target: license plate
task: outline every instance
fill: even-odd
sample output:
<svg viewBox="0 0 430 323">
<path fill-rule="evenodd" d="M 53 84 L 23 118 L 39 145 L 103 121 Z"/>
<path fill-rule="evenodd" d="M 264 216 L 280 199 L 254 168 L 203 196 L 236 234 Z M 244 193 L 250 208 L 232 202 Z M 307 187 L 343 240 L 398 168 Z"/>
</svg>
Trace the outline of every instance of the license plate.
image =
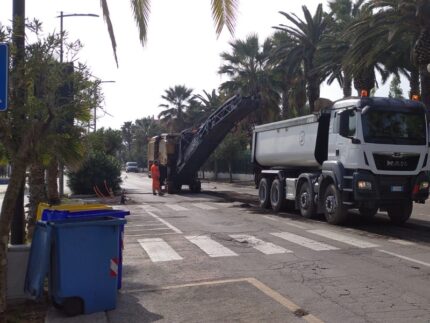
<svg viewBox="0 0 430 323">
<path fill-rule="evenodd" d="M 403 186 L 391 186 L 391 192 L 403 192 Z"/>
</svg>

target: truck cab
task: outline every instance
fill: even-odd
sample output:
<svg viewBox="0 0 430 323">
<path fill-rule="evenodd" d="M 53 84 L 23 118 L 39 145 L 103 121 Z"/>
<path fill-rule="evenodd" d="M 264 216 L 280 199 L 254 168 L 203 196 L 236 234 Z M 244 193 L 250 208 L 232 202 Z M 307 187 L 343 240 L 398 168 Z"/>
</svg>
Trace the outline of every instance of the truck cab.
<svg viewBox="0 0 430 323">
<path fill-rule="evenodd" d="M 256 183 L 259 189 L 260 206 L 267 208 L 270 204 L 276 212 L 289 201 L 306 217 L 311 217 L 317 213 L 324 213 L 328 223 L 337 224 L 345 222 L 349 209 L 358 209 L 362 216 L 368 218 L 373 217 L 379 210 L 387 212 L 393 223 L 401 224 L 408 220 L 412 212 L 413 202 L 424 203 L 429 194 L 429 117 L 425 106 L 420 102 L 402 99 L 358 97 L 339 100 L 316 114 L 255 127 L 253 141 L 253 159 L 256 166 Z"/>
</svg>

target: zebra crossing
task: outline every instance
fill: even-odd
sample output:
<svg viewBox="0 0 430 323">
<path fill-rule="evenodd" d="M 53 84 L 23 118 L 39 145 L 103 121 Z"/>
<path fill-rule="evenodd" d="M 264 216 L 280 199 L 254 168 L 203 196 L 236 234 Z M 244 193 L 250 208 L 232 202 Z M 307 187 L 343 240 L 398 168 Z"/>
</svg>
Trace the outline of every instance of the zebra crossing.
<svg viewBox="0 0 430 323">
<path fill-rule="evenodd" d="M 171 211 L 180 212 L 193 211 L 202 211 L 200 210 L 211 211 L 216 210 L 230 206 L 234 203 L 222 203 L 210 202 L 202 203 L 204 202 L 194 203 L 189 202 L 187 203 L 163 203 L 157 206 L 157 208 L 150 205 L 146 204 L 141 205 L 141 208 L 146 212 L 163 212 L 164 210 Z"/>
<path fill-rule="evenodd" d="M 316 240 L 289 232 L 273 232 L 269 234 L 276 239 L 276 243 L 248 234 L 228 234 L 231 239 L 228 247 L 224 245 L 219 241 L 212 237 L 207 235 L 192 235 L 181 236 L 175 239 L 175 244 L 183 244 L 190 243 L 196 247 L 201 255 L 205 255 L 212 258 L 241 256 L 236 249 L 232 251 L 231 243 L 237 243 L 237 246 L 246 246 L 256 250 L 258 254 L 271 255 L 292 254 L 300 251 L 297 248 L 309 249 L 313 251 L 333 251 L 348 247 L 365 248 L 375 248 L 379 245 L 329 230 L 320 229 L 318 230 L 310 230 L 304 231 L 309 235 L 314 235 Z M 169 244 L 167 239 L 159 238 L 148 238 L 136 240 L 153 263 L 183 260 L 185 258 Z M 327 240 L 333 240 L 337 245 L 319 241 L 321 237 Z M 282 241 L 289 245 L 284 245 Z"/>
</svg>

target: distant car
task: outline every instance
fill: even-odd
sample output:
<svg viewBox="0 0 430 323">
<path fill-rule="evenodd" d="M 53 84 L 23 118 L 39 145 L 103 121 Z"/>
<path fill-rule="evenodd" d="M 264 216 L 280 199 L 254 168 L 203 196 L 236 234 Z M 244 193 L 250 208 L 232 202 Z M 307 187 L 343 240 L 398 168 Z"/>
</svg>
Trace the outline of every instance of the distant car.
<svg viewBox="0 0 430 323">
<path fill-rule="evenodd" d="M 126 165 L 125 169 L 126 173 L 131 172 L 137 172 L 135 173 L 139 172 L 138 166 L 137 162 L 127 162 Z"/>
</svg>

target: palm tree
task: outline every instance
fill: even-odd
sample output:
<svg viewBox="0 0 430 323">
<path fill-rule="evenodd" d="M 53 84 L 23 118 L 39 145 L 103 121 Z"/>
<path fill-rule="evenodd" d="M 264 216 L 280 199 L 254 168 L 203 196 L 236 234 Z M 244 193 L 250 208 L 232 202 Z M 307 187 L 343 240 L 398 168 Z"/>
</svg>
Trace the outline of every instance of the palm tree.
<svg viewBox="0 0 430 323">
<path fill-rule="evenodd" d="M 258 123 L 275 120 L 279 118 L 279 108 L 280 96 L 277 90 L 277 86 L 275 83 L 274 73 L 269 62 L 269 56 L 271 49 L 271 43 L 270 38 L 266 40 L 263 45 L 259 45 L 259 40 L 257 35 L 250 35 L 244 40 L 237 40 L 229 44 L 232 48 L 232 53 L 224 52 L 220 55 L 224 62 L 219 69 L 218 73 L 222 75 L 226 75 L 231 79 L 220 84 L 220 90 L 230 95 L 240 92 L 244 95 L 260 95 L 261 99 L 260 110 L 252 114 L 252 118 Z"/>
<path fill-rule="evenodd" d="M 319 4 L 313 17 L 306 6 L 302 6 L 305 19 L 304 21 L 294 14 L 289 14 L 285 12 L 280 12 L 294 26 L 289 26 L 282 24 L 275 28 L 285 32 L 294 40 L 295 44 L 294 48 L 288 53 L 289 59 L 294 62 L 299 62 L 303 65 L 303 70 L 307 85 L 307 91 L 310 109 L 314 110 L 314 101 L 320 97 L 320 84 L 322 81 L 322 77 L 315 68 L 315 57 L 317 52 L 318 46 L 327 30 L 331 21 L 331 16 L 324 13 L 322 8 L 322 4 Z"/>
<path fill-rule="evenodd" d="M 162 123 L 166 124 L 170 131 L 170 132 L 174 132 L 182 130 L 185 124 L 185 112 L 188 108 L 190 104 L 190 101 L 193 97 L 192 93 L 194 89 L 190 89 L 183 85 L 177 85 L 166 90 L 165 89 L 165 94 L 161 96 L 166 102 L 159 105 L 159 106 L 165 109 L 158 116 Z"/>
<path fill-rule="evenodd" d="M 217 35 L 220 35 L 225 25 L 232 35 L 234 33 L 235 21 L 238 4 L 238 0 L 211 0 L 212 15 L 215 25 Z M 139 31 L 139 38 L 142 44 L 145 45 L 147 37 L 147 30 L 150 11 L 150 0 L 129 0 L 133 11 L 133 15 Z M 110 14 L 107 0 L 101 0 L 100 2 L 103 13 L 103 16 L 106 22 L 108 28 L 108 32 L 110 37 L 115 60 L 118 67 L 118 60 L 116 52 L 116 46 L 117 48 L 112 22 L 110 18 Z"/>
</svg>

